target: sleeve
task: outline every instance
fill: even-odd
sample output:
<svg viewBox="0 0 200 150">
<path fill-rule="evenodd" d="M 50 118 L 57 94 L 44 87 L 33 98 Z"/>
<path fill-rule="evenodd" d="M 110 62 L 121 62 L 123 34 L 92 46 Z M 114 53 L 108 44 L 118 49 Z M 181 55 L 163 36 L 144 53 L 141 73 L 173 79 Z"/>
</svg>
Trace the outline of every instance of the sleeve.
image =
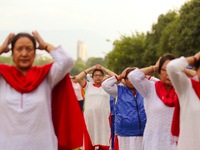
<svg viewBox="0 0 200 150">
<path fill-rule="evenodd" d="M 118 89 L 116 84 L 118 81 L 116 76 L 112 76 L 114 77 L 109 78 L 102 83 L 102 87 L 107 93 L 111 95 L 115 98 L 117 97 L 118 93 Z"/>
<path fill-rule="evenodd" d="M 195 80 L 199 82 L 198 75 L 196 75 L 192 78 Z"/>
<path fill-rule="evenodd" d="M 87 76 L 88 83 L 89 82 L 95 83 L 93 81 L 93 79 L 90 75 L 90 74 L 85 75 Z"/>
<path fill-rule="evenodd" d="M 51 88 L 52 88 L 62 79 L 63 79 L 66 74 L 70 72 L 74 65 L 74 61 L 70 54 L 61 47 L 63 46 L 60 46 L 50 52 L 50 54 L 54 60 L 54 62 L 47 76 L 49 84 L 50 84 Z"/>
<path fill-rule="evenodd" d="M 128 75 L 129 80 L 140 94 L 144 97 L 150 96 L 147 94 L 150 94 L 153 83 L 154 84 L 156 83 L 153 81 L 151 81 L 145 78 L 145 74 L 140 70 L 137 67 L 135 70 L 131 71 Z"/>
<path fill-rule="evenodd" d="M 157 82 L 155 81 L 160 81 L 158 78 L 151 76 L 152 77 L 148 80 L 152 81 Z"/>
<path fill-rule="evenodd" d="M 191 81 L 190 80 L 184 72 L 184 70 L 188 65 L 188 63 L 184 57 L 179 57 L 181 58 L 175 59 L 173 60 L 168 63 L 166 68 L 167 72 L 175 90 L 178 95 L 179 96 L 183 94 L 187 90 L 189 85 Z"/>
</svg>

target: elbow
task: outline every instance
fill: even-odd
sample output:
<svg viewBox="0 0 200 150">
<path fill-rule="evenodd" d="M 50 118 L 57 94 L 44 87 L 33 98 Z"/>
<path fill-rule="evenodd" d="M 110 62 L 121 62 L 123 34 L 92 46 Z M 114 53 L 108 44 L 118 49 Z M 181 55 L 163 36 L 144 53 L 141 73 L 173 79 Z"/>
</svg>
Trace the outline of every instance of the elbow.
<svg viewBox="0 0 200 150">
<path fill-rule="evenodd" d="M 102 84 L 102 88 L 108 93 L 110 93 L 111 89 L 109 85 L 108 85 L 106 81 L 105 80 Z"/>
<path fill-rule="evenodd" d="M 173 62 L 173 60 L 169 62 L 166 67 L 167 74 L 170 75 L 176 72 L 177 67 L 176 66 Z"/>
</svg>

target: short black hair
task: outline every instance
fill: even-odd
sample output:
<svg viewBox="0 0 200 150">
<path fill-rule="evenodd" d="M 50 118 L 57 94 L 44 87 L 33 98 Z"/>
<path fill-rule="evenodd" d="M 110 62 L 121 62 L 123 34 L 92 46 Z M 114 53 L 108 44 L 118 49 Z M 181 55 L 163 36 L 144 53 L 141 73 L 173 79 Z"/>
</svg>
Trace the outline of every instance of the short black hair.
<svg viewBox="0 0 200 150">
<path fill-rule="evenodd" d="M 92 73 L 92 79 L 94 75 L 94 74 L 96 71 L 100 71 L 102 74 L 102 76 L 104 76 L 104 72 L 100 69 L 94 69 Z"/>
<path fill-rule="evenodd" d="M 36 50 L 36 42 L 33 36 L 28 33 L 19 33 L 13 37 L 11 44 L 11 49 L 13 53 L 13 51 L 14 47 L 17 40 L 21 37 L 25 37 L 29 38 L 32 42 L 34 46 L 34 50 Z"/>
<path fill-rule="evenodd" d="M 165 62 L 165 61 L 170 60 L 172 60 L 176 58 L 177 57 L 169 53 L 164 55 L 163 55 L 161 59 L 160 60 L 159 65 L 158 72 L 160 75 L 161 69 L 162 67 Z"/>
<path fill-rule="evenodd" d="M 196 62 L 195 69 L 196 71 L 200 66 L 200 59 Z"/>
<path fill-rule="evenodd" d="M 127 70 L 125 75 L 124 79 L 127 79 L 128 74 L 132 71 L 136 69 L 135 68 L 131 68 Z"/>
</svg>

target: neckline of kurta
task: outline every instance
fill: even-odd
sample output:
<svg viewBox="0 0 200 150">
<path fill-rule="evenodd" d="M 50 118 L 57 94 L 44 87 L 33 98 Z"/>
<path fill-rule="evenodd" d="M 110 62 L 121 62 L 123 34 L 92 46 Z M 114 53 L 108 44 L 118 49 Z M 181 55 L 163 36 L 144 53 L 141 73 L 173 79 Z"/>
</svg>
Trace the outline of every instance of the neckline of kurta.
<svg viewBox="0 0 200 150">
<path fill-rule="evenodd" d="M 94 87 L 99 87 L 97 88 L 101 87 L 101 85 L 97 85 L 93 84 Z"/>
</svg>

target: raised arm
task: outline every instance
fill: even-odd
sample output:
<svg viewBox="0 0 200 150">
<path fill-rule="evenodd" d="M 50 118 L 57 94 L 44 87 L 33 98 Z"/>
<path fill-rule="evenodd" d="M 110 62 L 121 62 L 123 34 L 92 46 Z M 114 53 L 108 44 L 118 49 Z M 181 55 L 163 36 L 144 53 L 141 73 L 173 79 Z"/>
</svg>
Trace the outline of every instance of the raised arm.
<svg viewBox="0 0 200 150">
<path fill-rule="evenodd" d="M 118 89 L 116 84 L 118 81 L 119 80 L 117 76 L 112 76 L 114 77 L 111 77 L 107 79 L 102 83 L 102 87 L 107 93 L 111 95 L 115 98 L 117 97 L 118 93 Z"/>
<path fill-rule="evenodd" d="M 110 70 L 105 68 L 102 66 L 100 66 L 100 69 L 103 69 L 101 70 L 105 72 L 111 77 L 116 75 L 116 74 Z"/>
<path fill-rule="evenodd" d="M 128 76 L 129 80 L 138 91 L 143 97 L 147 97 L 150 93 L 153 87 L 154 84 L 155 86 L 155 82 L 153 81 L 149 81 L 149 80 L 145 78 L 145 76 L 151 74 L 155 72 L 158 72 L 160 57 L 159 59 L 154 66 L 152 66 L 140 69 L 137 68 L 131 72 L 130 72 Z"/>
<path fill-rule="evenodd" d="M 9 46 L 12 40 L 15 35 L 14 33 L 10 33 L 7 37 L 3 43 L 0 47 L 0 56 L 2 53 L 6 53 L 9 52 L 11 48 L 9 48 Z"/>
<path fill-rule="evenodd" d="M 172 61 L 170 61 L 167 65 L 166 69 L 170 79 L 176 91 L 179 96 L 187 90 L 190 83 L 190 78 L 186 75 L 185 70 L 185 68 L 189 65 L 194 66 L 196 61 L 199 60 L 200 54 L 200 53 L 198 53 L 194 56 L 196 57 L 190 57 L 184 58 L 186 57 L 181 57 Z"/>
<path fill-rule="evenodd" d="M 38 49 L 42 50 L 46 50 L 51 55 L 54 60 L 54 62 L 49 72 L 47 77 L 48 79 L 48 81 L 52 89 L 60 80 L 62 80 L 66 74 L 70 72 L 74 65 L 74 61 L 68 52 L 67 52 L 60 46 L 56 48 L 56 47 L 51 44 L 48 43 L 43 40 L 37 31 L 33 31 L 35 32 L 32 32 L 33 36 L 39 44 L 39 45 Z"/>
<path fill-rule="evenodd" d="M 76 78 L 77 82 L 82 86 L 80 87 L 84 87 L 86 82 L 87 82 L 84 78 L 89 72 L 94 70 L 95 68 L 96 70 L 96 65 L 94 66 L 89 68 L 83 71 L 76 76 Z"/>
<path fill-rule="evenodd" d="M 131 71 L 128 75 L 129 80 L 140 94 L 144 97 L 147 97 L 148 95 L 148 93 L 150 93 L 152 87 L 153 86 L 151 85 L 156 83 L 153 81 L 149 81 L 149 80 L 145 78 L 145 75 L 140 69 L 136 68 L 135 70 Z"/>
</svg>

